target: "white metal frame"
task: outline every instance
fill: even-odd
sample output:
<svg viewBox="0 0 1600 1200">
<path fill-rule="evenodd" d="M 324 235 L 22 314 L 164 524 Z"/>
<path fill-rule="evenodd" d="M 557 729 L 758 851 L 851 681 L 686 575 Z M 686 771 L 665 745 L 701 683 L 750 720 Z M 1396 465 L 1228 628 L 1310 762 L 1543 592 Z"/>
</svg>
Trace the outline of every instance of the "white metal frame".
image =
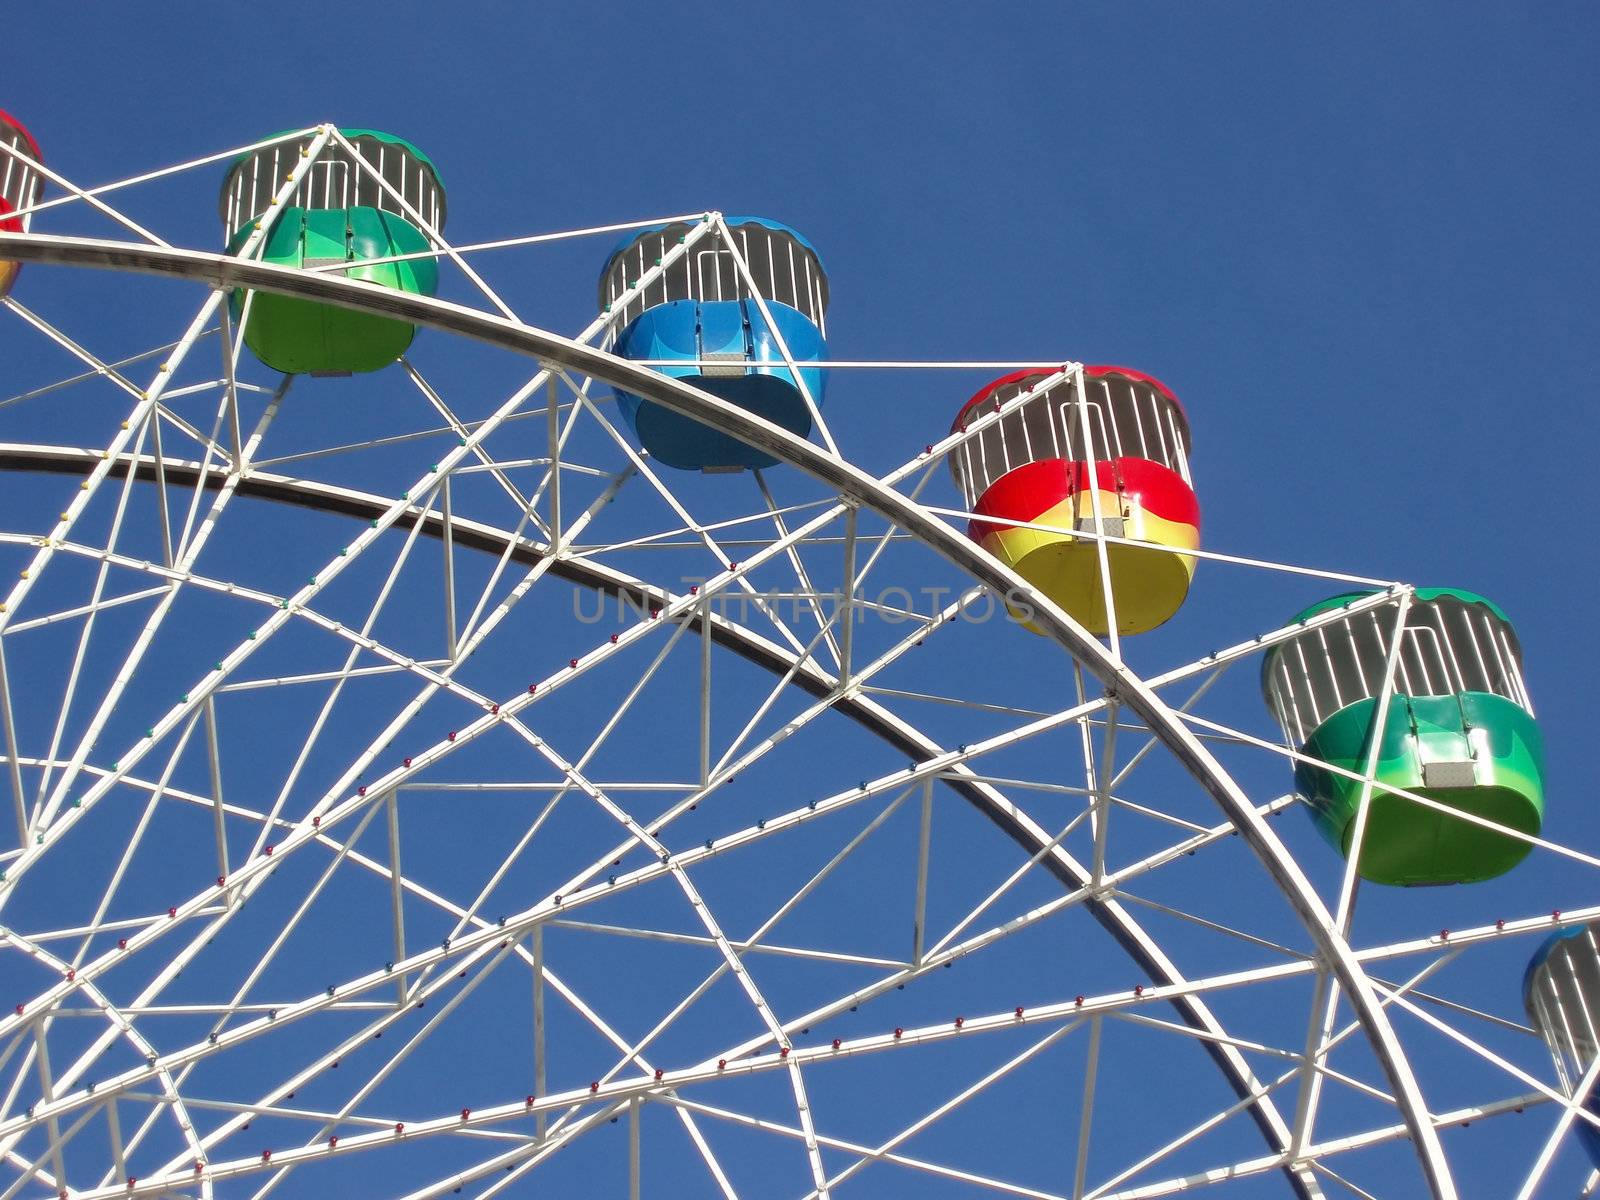
<svg viewBox="0 0 1600 1200">
<path fill-rule="evenodd" d="M 982 430 L 952 435 L 881 479 L 824 450 L 645 367 L 523 324 L 483 285 L 503 315 L 225 256 L 91 240 L 0 234 L 0 256 L 173 275 L 205 283 L 214 293 L 147 389 L 137 386 L 124 432 L 103 450 L 0 445 L 0 465 L 80 476 L 81 495 L 39 542 L 0 616 L 12 633 L 156 599 L 151 637 L 180 587 L 226 596 L 263 612 L 258 628 L 108 768 L 88 753 L 90 738 L 30 760 L 16 739 L 1 656 L 0 705 L 22 842 L 0 860 L 11 893 L 115 787 L 178 803 L 250 818 L 260 834 L 243 853 L 218 834 L 219 884 L 161 913 L 120 926 L 127 948 L 87 955 L 102 928 L 51 931 L 47 943 L 8 933 L 4 944 L 58 975 L 0 1023 L 0 1065 L 26 1063 L 44 1091 L 25 1114 L 14 1110 L 23 1072 L 0 1100 L 0 1151 L 22 1174 L 15 1186 L 60 1179 L 63 1147 L 112 1098 L 158 1083 L 175 1111 L 190 1073 L 207 1061 L 321 1012 L 372 1013 L 357 1039 L 394 1026 L 396 998 L 445 1001 L 415 1037 L 424 1037 L 502 961 L 530 963 L 538 997 L 555 991 L 622 1055 L 591 1088 L 545 1094 L 524 1100 L 385 1126 L 347 1106 L 338 1140 L 247 1158 L 212 1155 L 254 1113 L 280 1110 L 296 1083 L 344 1053 L 338 1046 L 197 1140 L 192 1156 L 130 1183 L 115 1172 L 75 1196 L 149 1194 L 260 1177 L 263 1194 L 296 1165 L 435 1136 L 496 1139 L 507 1124 L 536 1117 L 537 1134 L 415 1193 L 430 1196 L 478 1180 L 492 1196 L 614 1116 L 627 1117 L 630 1190 L 639 1192 L 641 1113 L 658 1105 L 681 1122 L 721 1195 L 737 1194 L 703 1126 L 746 1119 L 683 1090 L 730 1075 L 787 1077 L 793 1089 L 796 1124 L 762 1129 L 803 1145 L 813 1195 L 829 1195 L 869 1162 L 889 1162 L 1012 1194 L 1041 1194 L 906 1154 L 906 1140 L 1081 1027 L 1092 1046 L 1083 1096 L 1091 1101 L 1108 1021 L 1199 1040 L 1235 1093 L 1232 1108 L 1090 1189 L 1090 1102 L 1080 1125 L 1072 1196 L 1158 1196 L 1194 1187 L 1196 1178 L 1130 1182 L 1235 1112 L 1251 1114 L 1267 1137 L 1269 1154 L 1219 1168 L 1218 1180 L 1280 1169 L 1297 1195 L 1320 1195 L 1330 1156 L 1397 1138 L 1410 1139 L 1432 1195 L 1456 1194 L 1436 1129 L 1548 1099 L 1564 1105 L 1557 1134 L 1584 1115 L 1535 1078 L 1514 1099 L 1438 1114 L 1428 1112 L 1387 1013 L 1391 1005 L 1423 1016 L 1482 1057 L 1494 1052 L 1449 1023 L 1420 984 L 1469 947 L 1549 928 L 1548 918 L 1528 918 L 1360 950 L 1351 945 L 1351 877 L 1330 910 L 1266 822 L 1293 802 L 1251 803 L 1205 744 L 1211 736 L 1247 744 L 1245 735 L 1184 711 L 1229 663 L 1304 634 L 1299 626 L 1273 632 L 1148 681 L 1038 596 L 1038 624 L 1093 681 L 1067 709 L 1030 716 L 952 749 L 887 708 L 886 698 L 939 700 L 873 682 L 987 592 L 1030 595 L 1025 584 L 964 538 L 916 495 L 940 460 Z M 257 465 L 275 404 L 248 434 L 238 427 L 237 330 L 213 433 L 187 427 L 205 458 L 173 457 L 158 439 L 183 419 L 160 402 L 175 369 L 205 335 L 222 293 L 237 286 L 350 306 L 472 338 L 534 359 L 541 369 L 484 420 L 464 422 L 414 366 L 408 377 L 458 443 L 395 500 L 266 473 Z M 88 1089 L 88 1066 L 159 1007 L 160 990 L 285 862 L 314 850 L 332 853 L 324 880 L 341 864 L 382 877 L 394 909 L 394 965 L 261 1010 L 238 996 L 212 1039 L 145 1053 L 151 1060 Z M 565 796 L 581 796 L 616 823 L 621 849 L 644 848 L 652 861 L 607 875 L 598 863 L 537 904 L 498 920 L 424 889 L 399 867 L 398 796 L 481 739 L 506 732 L 554 771 L 547 813 Z M 602 507 L 633 476 L 671 505 L 672 487 L 622 440 L 623 467 L 563 501 L 563 480 L 589 467 L 570 458 L 569 441 L 580 420 L 621 438 L 586 392 L 590 380 L 618 387 L 731 434 L 806 472 L 835 498 L 813 510 L 789 510 L 761 483 L 762 536 L 674 508 L 685 534 L 721 564 L 694 593 L 676 593 L 608 565 L 621 544 L 581 545 Z M 242 806 L 216 777 L 210 797 L 181 793 L 169 781 L 186 744 L 215 746 L 216 697 L 300 681 L 251 678 L 246 668 L 260 645 L 299 627 L 316 627 L 350 648 L 335 690 L 379 670 L 415 679 L 418 699 L 308 808 Z M 921 798 L 915 945 L 879 982 L 812 1013 L 779 1015 L 745 964 L 748 955 L 815 956 L 819 951 L 769 940 L 770 927 L 902 805 Z M 687 938 L 720 956 L 714 975 L 737 980 L 765 1032 L 728 1049 L 723 1062 L 657 1069 L 645 1056 L 656 1034 L 632 1043 L 548 966 L 544 932 L 581 928 L 599 935 Z M 1136 987 L 827 1043 L 806 1040 L 803 1030 L 1080 905 L 1109 929 L 1148 980 Z M 702 714 L 710 714 L 714 642 L 775 673 L 778 686 L 719 760 L 702 732 L 699 775 L 647 826 L 619 801 L 629 783 L 599 783 L 585 769 L 679 638 L 700 634 Z M 1237 835 L 1248 843 L 1303 925 L 1315 952 L 1224 975 L 1187 979 L 1129 910 L 1138 878 Z M 868 1146 L 834 1136 L 813 1119 L 805 1083 L 823 1064 L 1042 1024 L 1032 1045 L 932 1107 L 893 1138 Z M 668 825 L 826 711 L 852 716 L 909 757 L 909 765 L 688 849 L 663 840 Z M 457 679 L 457 668 L 544 574 L 633 599 L 657 611 L 511 698 L 480 695 Z M 276 597 L 202 574 L 198 555 L 234 497 L 266 497 L 360 516 L 369 526 L 295 594 Z M 851 809 L 877 816 L 751 937 L 726 931 L 694 882 L 701 865 Z M 934 783 L 953 787 L 1024 846 L 1029 859 L 940 937 L 923 930 Z M 435 662 L 404 655 L 372 632 L 422 534 L 454 553 L 463 546 L 492 555 L 510 592 L 457 624 L 454 567 L 446 568 L 448 652 Z M 860 585 L 886 551 L 907 537 L 977 584 L 886 648 L 859 642 L 856 614 L 889 612 Z M 1204 1001 L 1209 992 L 1293 978 L 1320 979 L 1305 1050 L 1281 1050 L 1289 1070 L 1276 1080 L 1256 1080 L 1242 1052 L 1274 1049 L 1227 1034 Z M 1084 813 L 1062 827 L 1043 825 L 1013 798 L 1019 786 L 977 763 L 1066 729 L 1080 735 L 1085 758 Z M 664 645 L 586 752 L 566 756 L 538 734 L 539 705 L 600 675 L 603 664 L 654 638 Z M 162 562 L 143 561 L 77 535 L 77 518 L 98 494 L 126 499 L 137 480 L 188 504 Z M 49 1062 L 47 1029 L 85 999 L 109 1011 L 96 980 L 139 952 L 167 965 L 92 1052 L 67 1065 Z M 1160 813 L 1121 794 L 1129 771 L 1160 744 L 1221 807 L 1221 823 L 1209 826 Z M 582 909 L 649 886 L 677 888 L 700 917 L 702 932 L 604 931 Z M 319 611 L 331 582 L 391 530 L 409 532 L 366 623 L 356 628 Z M 57 556 L 150 581 L 73 610 L 22 611 L 41 572 Z M 1329 1142 L 1315 1139 L 1316 1096 L 1326 1081 L 1366 1089 L 1396 1105 L 1399 1123 Z M 714 600 L 754 588 L 775 563 L 791 569 L 815 631 L 765 605 L 771 637 L 718 613 Z M 454 697 L 482 714 L 385 769 L 376 756 L 432 695 Z M 533 409 L 550 422 L 540 484 L 529 492 L 515 483 L 492 435 Z M 1115 860 L 1106 833 L 1111 812 L 1152 813 L 1178 827 L 1177 839 L 1129 864 Z M 460 513 L 461 491 L 476 471 L 492 482 L 523 524 L 495 528 Z M 1013 919 L 994 919 L 1030 865 L 1050 871 L 1066 888 L 1059 898 Z M 408 943 L 403 912 L 417 896 L 455 916 L 446 944 L 422 950 Z M 1368 1038 L 1385 1073 L 1381 1087 L 1336 1070 L 1329 1052 L 1356 1032 Z M 830 613 L 806 565 L 826 545 L 843 555 L 846 604 Z M 806 712 L 774 730 L 761 717 L 788 688 L 810 695 Z M 1371 977 L 1377 962 L 1422 954 L 1428 965 L 1398 986 Z M 360 851 L 356 838 L 382 812 L 389 829 L 387 863 Z M 22 803 L 21 771 L 55 779 L 31 807 Z M 1294 1124 L 1280 1116 L 1272 1092 L 1299 1083 Z M 1087 866 L 1066 849 L 1080 825 L 1094 834 Z M 821 1148 L 849 1149 L 857 1165 L 829 1174 Z M 63 336 L 52 339 L 102 376 L 111 368 Z M 1184 707 L 1162 697 L 1183 680 L 1199 686 Z M 712 213 L 692 229 L 682 253 L 722 219 Z M 1344 997 L 1356 1020 L 1336 1028 L 1333 1000 Z M 156 1106 L 127 1142 L 137 1146 L 163 1110 Z M 1080 419 L 1090 401 L 1072 367 Z M 70 938 L 82 944 L 70 958 L 49 947 Z M 611 324 L 602 316 L 582 337 L 603 336 Z M 887 528 L 865 543 L 864 517 Z M 1392 604 L 1404 588 L 1357 607 Z M 1153 1015 L 1176 1005 L 1177 1025 Z"/>
</svg>

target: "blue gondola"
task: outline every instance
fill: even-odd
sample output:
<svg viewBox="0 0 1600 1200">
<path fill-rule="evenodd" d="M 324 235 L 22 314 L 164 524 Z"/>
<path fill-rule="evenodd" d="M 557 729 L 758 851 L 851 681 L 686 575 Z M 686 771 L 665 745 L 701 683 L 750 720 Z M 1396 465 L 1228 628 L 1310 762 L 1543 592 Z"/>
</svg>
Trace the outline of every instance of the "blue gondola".
<svg viewBox="0 0 1600 1200">
<path fill-rule="evenodd" d="M 654 363 L 663 374 L 685 380 L 803 437 L 809 434 L 813 421 L 801 385 L 819 407 L 826 379 L 820 367 L 787 368 L 778 337 L 796 363 L 824 363 L 828 282 L 815 247 L 798 231 L 765 217 L 727 217 L 733 248 L 717 231 L 705 236 L 646 289 L 625 304 L 613 350 L 629 360 Z M 619 406 L 639 441 L 655 460 L 675 468 L 715 472 L 772 466 L 777 460 L 727 435 L 626 392 L 616 392 Z M 600 276 L 599 301 L 606 312 L 623 303 L 623 295 L 686 238 L 692 226 L 675 222 L 630 233 L 610 255 Z M 775 336 L 736 263 L 731 248 L 742 255 L 779 336 Z"/>
<path fill-rule="evenodd" d="M 1546 940 L 1534 954 L 1524 974 L 1523 995 L 1527 1015 L 1552 1052 L 1564 1090 L 1572 1096 L 1600 1053 L 1600 942 L 1600 921 L 1562 928 Z M 1600 1169 L 1600 1130 L 1587 1121 L 1577 1120 L 1574 1126 L 1589 1157 Z M 1600 1117 L 1600 1089 L 1590 1088 L 1583 1106 L 1590 1113 Z"/>
</svg>

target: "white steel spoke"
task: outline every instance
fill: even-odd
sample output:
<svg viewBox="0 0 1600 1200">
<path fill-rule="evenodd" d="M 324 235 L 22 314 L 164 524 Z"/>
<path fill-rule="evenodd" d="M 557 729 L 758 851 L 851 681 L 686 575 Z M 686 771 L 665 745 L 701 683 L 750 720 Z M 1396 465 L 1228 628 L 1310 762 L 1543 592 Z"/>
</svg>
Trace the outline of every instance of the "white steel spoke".
<svg viewBox="0 0 1600 1200">
<path fill-rule="evenodd" d="M 174 165 L 84 189 L 71 189 L 71 194 L 52 200 L 46 200 L 19 210 L 17 216 L 36 214 L 59 206 L 73 204 L 90 197 L 98 197 L 175 174 L 234 159 L 240 155 L 317 133 L 320 127 L 309 127 L 274 135 L 259 141 L 184 161 Z"/>
<path fill-rule="evenodd" d="M 933 814 L 933 780 L 929 780 L 923 784 L 917 851 L 916 890 L 914 904 L 912 962 L 919 965 L 924 955 L 926 920 L 926 907 Z"/>
<path fill-rule="evenodd" d="M 1532 1200 L 1545 1177 L 1557 1149 L 1574 1122 L 1584 1110 L 1584 1098 L 1589 1096 L 1600 1075 L 1600 1058 L 1596 1058 L 1586 1069 L 1572 1092 L 1573 1098 L 1563 1102 L 1561 1113 L 1517 1195 L 1516 1200 Z"/>
<path fill-rule="evenodd" d="M 1084 542 L 1097 542 L 1103 545 L 1126 545 L 1149 551 L 1305 577 L 1314 578 L 1386 591 L 1402 587 L 1398 582 L 1326 569 L 1310 567 L 1197 548 L 1181 548 L 1109 534 L 1092 534 L 1038 521 L 1023 521 L 936 505 L 925 505 L 926 511 L 955 520 L 968 521 L 976 518 L 993 525 L 1012 528 L 1026 528 Z"/>
<path fill-rule="evenodd" d="M 1600 1117 L 1588 1112 L 1583 1106 L 1519 1068 L 1507 1059 L 1400 994 L 1382 989 L 1397 1004 L 1451 1040 L 1535 1090 L 1547 1099 L 1563 1106 L 1578 1120 L 1584 1121 L 1600 1130 Z"/>
<path fill-rule="evenodd" d="M 828 1181 L 830 1188 L 843 1183 L 866 1167 L 948 1114 L 970 1099 L 1042 1053 L 1076 1030 L 1080 1023 L 1074 1022 L 1052 1031 L 978 1080 L 897 1133 Z M 811 1200 L 827 1193 L 818 1191 L 809 1195 L 804 1200 Z"/>
<path fill-rule="evenodd" d="M 1250 1094 L 1191 1128 L 1115 1175 L 1086 1196 L 1086 1200 L 1097 1200 L 1110 1195 L 1113 1189 L 1195 1141 L 1199 1137 L 1244 1109 L 1248 1104 L 1277 1090 L 1293 1080 L 1301 1078 L 1301 1067 L 1291 1067 L 1272 1081 L 1256 1085 Z M 1446 960 L 1436 960 L 1395 991 L 1394 996 L 1402 994 L 1443 966 Z M 1323 1055 L 1358 1031 L 1360 1025 L 1353 1022 L 1326 1039 Z M 1312 1064 L 1319 1077 L 1331 1074 L 1319 1059 Z M 1303 1155 L 1301 1159 L 1292 1159 L 1287 1149 L 1279 1162 L 1316 1161 Z M 1113 1014 L 1124 1019 L 1148 1020 L 1128 1012 Z M 1282 1050 L 1280 1054 L 1293 1058 L 1301 1057 Z M 1318 1191 L 1312 1183 L 1311 1191 Z M 1343 1082 L 1352 1082 L 1340 1076 Z"/>
<path fill-rule="evenodd" d="M 1590 867 L 1600 868 L 1600 858 L 1564 844 L 1551 841 L 1465 810 L 1451 807 L 1438 800 L 1401 787 L 1384 784 L 1385 796 L 1402 799 L 1419 807 L 1446 814 L 1458 821 L 1491 831 L 1508 839 L 1519 841 Z M 1230 726 L 1191 714 L 1180 714 L 1186 722 L 1212 731 L 1232 741 L 1257 748 L 1293 761 L 1311 763 L 1329 774 L 1360 782 L 1366 778 L 1362 773 L 1316 759 L 1277 743 L 1258 738 Z"/>
<path fill-rule="evenodd" d="M 101 599 L 110 575 L 110 553 L 117 544 L 133 493 L 133 477 L 130 472 L 117 496 L 117 503 L 104 549 L 106 555 L 98 572 L 88 605 L 90 611 L 81 631 L 70 668 L 63 684 L 63 692 L 46 757 L 50 764 L 41 774 L 28 829 L 34 830 L 43 817 L 43 810 L 53 772 L 53 765 L 62 741 L 92 635 L 96 616 L 101 608 Z M 139 440 L 135 444 L 134 453 L 138 455 L 146 431 L 141 428 Z M 170 584 L 163 588 L 163 593 L 172 590 Z"/>
<path fill-rule="evenodd" d="M 1098 1015 L 1091 1018 L 1089 1041 L 1086 1057 L 1072 1194 L 1073 1200 L 1081 1200 L 1084 1193 L 1091 1133 L 1094 1102 L 1104 1018 Z"/>
<path fill-rule="evenodd" d="M 714 215 L 713 221 L 721 237 L 722 245 L 728 254 L 758 310 L 789 372 L 789 377 L 802 399 L 817 430 L 830 453 L 839 455 L 838 447 L 822 416 L 817 400 L 812 394 L 759 286 L 753 276 L 724 217 L 719 213 Z"/>
<path fill-rule="evenodd" d="M 334 128 L 332 132 L 333 139 L 342 147 L 357 170 L 380 189 L 387 199 L 398 207 L 408 221 L 427 236 L 434 245 L 440 248 L 504 316 L 516 320 L 517 315 L 471 265 L 450 244 L 437 227 L 417 210 L 398 189 L 359 152 L 342 131 Z"/>
<path fill-rule="evenodd" d="M 469 427 L 455 415 L 439 394 L 410 362 L 402 357 L 400 364 L 408 378 L 434 409 L 445 419 L 448 429 L 459 438 L 467 437 Z M 490 474 L 513 503 L 515 511 L 522 513 L 532 508 L 531 501 L 523 496 L 504 470 L 487 454 L 481 445 L 473 446 L 473 456 Z M 448 476 L 445 480 L 445 495 L 448 496 Z M 456 467 L 455 473 L 461 474 L 461 467 Z"/>
<path fill-rule="evenodd" d="M 971 1184 L 1008 1195 L 1023 1197 L 1033 1200 L 1065 1200 L 1059 1194 L 1020 1186 L 972 1172 L 957 1169 L 891 1151 L 877 1153 L 878 1160 L 935 1176 Z M 670 1102 L 676 1106 L 726 1121 L 780 1136 L 798 1139 L 803 1135 L 799 1129 L 769 1120 L 678 1097 Z M 827 1147 L 858 1155 L 873 1155 L 875 1148 L 825 1134 L 818 1134 L 818 1141 Z"/>
<path fill-rule="evenodd" d="M 100 199 L 94 194 L 81 188 L 49 167 L 0 139 L 0 164 L 7 164 L 7 159 L 23 163 L 29 168 L 64 190 L 70 193 L 71 197 L 88 205 L 149 244 L 167 247 L 169 243 Z M 40 206 L 35 206 L 29 211 L 36 211 Z"/>
<path fill-rule="evenodd" d="M 75 381 L 97 378 L 108 379 L 123 391 L 137 399 L 142 398 L 142 390 L 120 371 L 120 367 L 130 365 L 154 354 L 163 352 L 164 348 L 143 356 L 113 364 L 105 363 L 76 341 L 10 296 L 0 302 L 53 342 L 67 351 L 70 355 L 91 368 L 89 372 L 75 378 Z M 48 393 L 54 388 L 46 388 L 14 397 L 4 403 L 11 404 Z"/>
<path fill-rule="evenodd" d="M 120 386 L 126 382 L 133 395 L 138 396 L 140 389 L 127 380 L 124 369 L 152 359 L 170 354 L 178 343 L 167 343 L 136 354 L 119 358 L 101 365 L 96 357 L 94 369 L 61 379 L 46 385 L 0 399 L 0 409 L 7 408 L 60 391 L 72 388 L 92 380 L 103 378 L 111 379 Z M 28 310 L 12 295 L 0 300 L 0 305 L 18 313 L 31 323 L 36 319 L 43 320 Z M 215 332 L 214 328 L 201 332 L 203 337 Z"/>
<path fill-rule="evenodd" d="M 787 1036 L 765 997 L 722 930 L 719 923 L 680 862 L 673 862 L 669 851 L 645 828 L 583 776 L 579 769 L 567 762 L 544 741 L 526 729 L 515 716 L 509 722 L 543 756 L 630 835 L 633 842 L 647 848 L 667 866 L 698 919 L 715 942 L 730 971 L 771 1036 L 779 1042 L 785 1057 L 790 1049 Z M 787 1067 L 802 1128 L 807 1131 L 806 1147 L 817 1192 L 825 1200 L 830 1193 L 816 1142 L 810 1107 L 799 1062 L 794 1060 Z"/>
<path fill-rule="evenodd" d="M 800 592 L 813 616 L 819 631 L 823 633 L 835 664 L 842 662 L 839 642 L 832 631 L 832 622 L 823 614 L 822 605 L 827 597 L 820 596 L 812 583 L 808 572 L 795 545 L 790 543 L 785 554 L 795 574 Z M 788 528 L 762 472 L 758 469 L 752 472 L 779 537 L 787 537 Z"/>
<path fill-rule="evenodd" d="M 1090 419 L 1084 368 L 1080 365 L 1075 368 L 1072 381 L 1078 424 L 1088 450 L 1083 468 L 1085 484 L 1089 496 L 1094 533 L 1091 539 L 1096 551 L 1098 570 L 1107 639 L 1113 659 L 1121 659 L 1120 639 L 1106 537 L 1107 523 L 1103 509 L 1099 479 L 1099 462 L 1113 458 L 1109 444 L 1102 451 L 1096 448 L 1094 424 Z M 1074 497 L 1075 514 L 1081 511 L 1081 492 Z M 1081 700 L 1081 672 L 1080 668 L 1080 696 Z"/>
<path fill-rule="evenodd" d="M 168 761 L 148 800 L 115 868 L 112 872 L 93 916 L 72 959 L 72 968 L 81 966 L 91 947 L 92 941 L 98 934 L 127 871 L 131 865 L 175 771 L 188 745 L 199 715 L 198 713 L 183 729 L 168 757 Z"/>
<path fill-rule="evenodd" d="M 116 678 L 96 710 L 60 778 L 42 808 L 39 823 L 48 825 L 60 809 L 90 750 L 106 725 L 144 656 L 180 594 L 181 584 L 174 581 L 146 620 L 118 670 Z M 203 523 L 186 546 L 175 568 L 180 575 L 187 574 L 193 567 L 236 489 L 239 473 L 260 442 L 277 413 L 282 392 L 266 408 L 248 442 L 238 470 L 231 472 L 221 491 L 213 501 Z M 197 503 L 203 493 L 198 487 L 194 495 Z"/>
<path fill-rule="evenodd" d="M 697 523 L 646 460 L 636 452 L 626 438 L 586 395 L 574 387 L 573 391 L 590 414 L 624 453 L 640 475 L 672 509 L 677 517 L 692 529 L 719 566 L 735 573 L 735 564 L 711 533 Z M 768 618 L 786 642 L 795 650 L 803 650 L 800 641 L 767 601 L 754 588 L 744 576 L 736 574 L 735 583 L 753 605 Z M 784 535 L 777 544 L 786 548 L 792 539 L 791 535 Z"/>
</svg>

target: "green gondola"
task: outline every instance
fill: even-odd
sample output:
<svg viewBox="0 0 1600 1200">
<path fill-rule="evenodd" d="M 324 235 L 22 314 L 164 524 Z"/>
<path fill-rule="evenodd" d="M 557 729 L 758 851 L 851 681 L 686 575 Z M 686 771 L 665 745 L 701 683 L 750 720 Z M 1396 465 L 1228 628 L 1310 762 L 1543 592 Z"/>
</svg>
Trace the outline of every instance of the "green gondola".
<svg viewBox="0 0 1600 1200">
<path fill-rule="evenodd" d="M 1387 604 L 1328 619 L 1373 593 L 1352 593 L 1327 599 L 1297 614 L 1292 624 L 1308 624 L 1307 630 L 1272 648 L 1263 666 L 1263 692 L 1291 744 L 1304 757 L 1296 762 L 1296 783 L 1324 837 L 1349 858 L 1365 784 L 1362 779 L 1376 739 L 1373 787 L 1357 870 L 1364 879 L 1403 886 L 1474 882 L 1502 875 L 1525 857 L 1531 843 L 1453 814 L 1467 814 L 1531 836 L 1540 832 L 1544 812 L 1542 739 L 1522 678 L 1520 645 L 1504 611 L 1476 593 L 1450 588 L 1416 589 L 1381 730 L 1376 727 L 1396 608 Z M 1421 804 L 1399 792 L 1425 797 L 1443 807 Z"/>
<path fill-rule="evenodd" d="M 434 295 L 438 284 L 437 258 L 419 257 L 397 262 L 371 262 L 396 256 L 430 254 L 434 243 L 414 221 L 438 231 L 446 217 L 445 194 L 432 161 L 409 141 L 375 130 L 341 130 L 356 154 L 334 141 L 322 150 L 286 204 L 273 206 L 273 199 L 314 141 L 309 135 L 250 152 L 235 160 L 223 188 L 220 203 L 230 251 L 237 253 L 255 230 L 272 221 L 255 255 L 262 261 L 300 269 L 351 263 L 340 275 L 422 295 Z M 344 375 L 377 370 L 395 361 L 410 345 L 417 329 L 409 323 L 269 293 L 255 293 L 244 325 L 244 341 L 268 367 L 293 374 Z M 236 321 L 244 317 L 245 292 L 235 292 L 231 306 Z"/>
</svg>

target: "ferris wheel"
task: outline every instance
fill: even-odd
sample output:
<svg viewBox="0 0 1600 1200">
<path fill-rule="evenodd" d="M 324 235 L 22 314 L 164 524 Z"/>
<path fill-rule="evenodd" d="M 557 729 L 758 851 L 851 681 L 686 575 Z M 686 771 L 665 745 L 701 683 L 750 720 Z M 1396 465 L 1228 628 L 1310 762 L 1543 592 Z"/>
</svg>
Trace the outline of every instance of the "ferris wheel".
<svg viewBox="0 0 1600 1200">
<path fill-rule="evenodd" d="M 1204 414 L 1135 368 L 1073 362 L 896 363 L 829 358 L 829 278 L 818 246 L 780 220 L 712 211 L 570 230 L 448 240 L 441 168 L 420 147 L 382 131 L 316 125 L 120 180 L 82 180 L 53 167 L 20 122 L 0 112 L 0 731 L 11 818 L 0 850 L 0 1196 L 982 1196 L 1112 1200 L 1216 1192 L 1297 1197 L 1531 1194 L 1565 1176 L 1594 1188 L 1573 1128 L 1594 1145 L 1600 912 L 1554 865 L 1586 871 L 1600 859 L 1544 837 L 1543 751 L 1512 618 L 1464 590 L 1263 561 L 1203 547 Z M 853 445 L 830 412 L 872 399 L 875 379 L 915 371 L 920 388 L 944 395 L 957 368 L 994 379 L 908 446 Z M 516 287 L 545 254 L 591 247 L 600 278 L 594 314 L 563 337 Z M 1185 606 L 1215 586 L 1229 597 L 1239 637 L 1223 648 L 1183 646 Z M 211 245 L 163 235 L 162 215 L 221 181 L 222 230 Z M 558 313 L 589 313 L 589 296 L 547 298 Z M 1302 611 L 1271 609 L 1275 591 L 1301 588 Z"/>
</svg>

